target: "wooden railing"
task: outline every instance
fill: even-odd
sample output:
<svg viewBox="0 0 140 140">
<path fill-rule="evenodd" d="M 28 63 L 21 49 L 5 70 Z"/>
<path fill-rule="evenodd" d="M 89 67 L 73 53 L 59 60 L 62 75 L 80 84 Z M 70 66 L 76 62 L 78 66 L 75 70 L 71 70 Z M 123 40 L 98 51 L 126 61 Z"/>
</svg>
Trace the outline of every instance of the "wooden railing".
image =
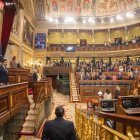
<svg viewBox="0 0 140 140">
<path fill-rule="evenodd" d="M 38 132 L 41 125 L 44 120 L 46 115 L 45 112 L 45 93 L 43 91 L 43 87 L 41 87 L 39 92 L 38 95 L 36 102 L 34 111 L 35 113 L 35 121 L 34 119 L 35 125 L 35 134 L 37 135 Z"/>
<path fill-rule="evenodd" d="M 52 83 L 49 79 L 48 81 L 41 81 L 33 82 L 33 93 L 35 104 L 37 100 L 40 92 L 41 87 L 42 89 L 42 91 L 45 95 L 45 100 L 47 100 L 49 96 L 51 96 L 53 91 L 52 90 Z"/>
<path fill-rule="evenodd" d="M 105 47 L 104 45 L 100 46 L 99 46 L 95 44 L 94 48 L 93 46 L 87 47 L 89 46 L 85 47 L 75 47 L 75 51 L 117 51 L 124 50 L 139 49 L 140 48 L 140 44 L 136 44 L 122 45 L 118 46 L 120 45 L 116 46 L 112 46 L 108 47 L 110 46 Z M 62 51 L 62 49 L 61 45 L 59 46 L 55 46 L 49 47 L 48 46 L 47 51 L 51 51 L 49 52 L 54 51 Z"/>
<path fill-rule="evenodd" d="M 139 117 L 135 117 L 124 115 L 120 115 L 107 113 L 99 112 L 93 112 L 81 109 L 76 108 L 75 111 L 75 116 L 76 128 L 78 136 L 80 140 L 135 140 L 134 136 L 139 137 L 140 137 L 140 121 Z M 118 132 L 114 129 L 110 128 L 105 124 L 107 120 L 113 120 L 113 121 L 122 123 L 126 125 L 125 133 L 123 134 Z"/>
<path fill-rule="evenodd" d="M 21 83 L 13 84 L 5 86 L 0 86 L 0 124 L 4 123 L 5 122 L 18 112 L 20 111 L 21 107 L 28 103 L 28 98 L 27 96 L 28 92 L 27 88 L 28 90 L 28 84 L 27 82 L 23 82 Z"/>
<path fill-rule="evenodd" d="M 29 70 L 21 68 L 8 68 L 8 72 L 9 82 L 11 85 L 13 83 L 26 82 L 28 81 Z"/>
<path fill-rule="evenodd" d="M 70 102 L 72 102 L 72 80 L 71 75 L 71 71 L 69 69 L 69 77 L 70 89 Z"/>
<path fill-rule="evenodd" d="M 35 110 L 34 108 L 35 114 L 35 135 L 37 135 L 41 126 L 41 125 L 46 117 L 47 113 L 48 112 L 52 109 L 51 104 L 51 100 L 53 92 L 52 89 L 52 83 L 49 79 L 48 81 L 42 81 L 34 82 L 33 84 L 33 88 L 34 92 L 33 92 L 35 103 Z M 48 105 L 49 107 L 49 108 L 45 106 Z"/>
</svg>

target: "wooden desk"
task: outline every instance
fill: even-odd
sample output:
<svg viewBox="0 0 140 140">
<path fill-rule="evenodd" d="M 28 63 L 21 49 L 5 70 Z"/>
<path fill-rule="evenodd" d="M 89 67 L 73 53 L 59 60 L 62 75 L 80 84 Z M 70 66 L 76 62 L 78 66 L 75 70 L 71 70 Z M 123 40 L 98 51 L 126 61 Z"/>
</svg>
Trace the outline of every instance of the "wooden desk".
<svg viewBox="0 0 140 140">
<path fill-rule="evenodd" d="M 23 82 L 27 82 L 28 80 L 29 70 L 21 68 L 8 68 L 9 83 L 11 84 L 16 83 Z"/>
<path fill-rule="evenodd" d="M 42 93 L 46 94 L 45 95 L 45 100 L 47 100 L 50 95 L 51 97 L 52 93 L 52 83 L 49 79 L 49 81 L 37 81 L 33 82 L 33 93 L 35 104 L 38 98 L 38 95 L 41 88 L 42 88 Z"/>
<path fill-rule="evenodd" d="M 27 95 L 28 84 L 27 82 L 22 82 L 24 83 L 13 84 L 5 86 L 0 86 L 0 124 L 4 123 L 6 121 L 12 117 L 14 115 L 20 111 L 21 107 L 28 103 L 28 99 Z"/>
<path fill-rule="evenodd" d="M 128 102 L 127 101 L 124 105 L 123 100 L 124 99 L 128 99 L 129 101 L 132 97 L 132 100 L 136 98 L 138 98 L 139 99 L 139 103 L 140 101 L 140 96 L 119 96 L 117 102 L 117 114 L 129 116 L 127 115 L 131 116 L 129 115 L 136 116 L 140 116 L 140 112 L 137 112 L 139 111 L 135 112 L 132 112 L 131 108 L 133 108 L 133 105 Z M 123 132 L 125 128 L 125 126 L 123 124 L 119 123 L 116 124 L 116 128 L 119 132 Z M 130 105 L 130 110 L 128 106 Z M 140 111 L 140 107 L 139 108 L 138 106 L 139 110 Z"/>
<path fill-rule="evenodd" d="M 79 89 L 82 102 L 83 100 L 84 102 L 84 98 L 96 98 L 94 99 L 98 98 L 98 92 L 101 91 L 103 93 L 107 90 L 105 89 L 109 89 L 113 96 L 113 98 L 116 90 L 116 86 L 119 85 L 121 89 L 121 95 L 124 96 L 133 94 L 133 92 L 135 88 L 135 84 L 134 80 L 79 80 Z"/>
</svg>

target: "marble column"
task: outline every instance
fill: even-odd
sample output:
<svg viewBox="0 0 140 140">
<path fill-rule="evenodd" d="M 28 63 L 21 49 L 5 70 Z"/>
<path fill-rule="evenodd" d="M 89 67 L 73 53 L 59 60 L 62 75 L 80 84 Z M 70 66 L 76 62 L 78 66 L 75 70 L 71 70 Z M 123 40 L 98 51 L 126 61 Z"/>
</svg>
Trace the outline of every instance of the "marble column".
<svg viewBox="0 0 140 140">
<path fill-rule="evenodd" d="M 21 7 L 19 10 L 18 17 L 18 27 L 17 28 L 18 36 L 22 39 L 23 30 L 24 20 L 24 11 Z"/>
</svg>

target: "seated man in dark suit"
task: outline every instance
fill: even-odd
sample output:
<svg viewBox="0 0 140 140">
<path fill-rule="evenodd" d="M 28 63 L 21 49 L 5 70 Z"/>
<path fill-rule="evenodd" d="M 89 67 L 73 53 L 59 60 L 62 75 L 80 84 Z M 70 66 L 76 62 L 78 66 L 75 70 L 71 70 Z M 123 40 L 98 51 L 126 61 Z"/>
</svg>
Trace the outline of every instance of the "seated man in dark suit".
<svg viewBox="0 0 140 140">
<path fill-rule="evenodd" d="M 7 65 L 7 60 L 6 59 L 2 59 L 1 61 L 0 70 L 0 85 L 7 85 L 8 81 L 8 71 L 6 67 Z"/>
<path fill-rule="evenodd" d="M 58 108 L 57 106 L 55 110 L 56 118 L 56 119 L 49 121 L 46 122 L 44 126 L 44 129 L 42 135 L 42 140 L 76 140 L 76 134 L 74 129 L 74 125 L 73 122 L 65 120 L 63 117 L 64 115 L 64 108 L 62 106 L 58 106 Z"/>
</svg>

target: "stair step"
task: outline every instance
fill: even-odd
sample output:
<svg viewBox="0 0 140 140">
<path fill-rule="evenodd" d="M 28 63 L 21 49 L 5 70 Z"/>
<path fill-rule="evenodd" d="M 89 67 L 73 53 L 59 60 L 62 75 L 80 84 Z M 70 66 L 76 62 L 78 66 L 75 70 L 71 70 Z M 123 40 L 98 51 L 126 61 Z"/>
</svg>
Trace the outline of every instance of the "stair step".
<svg viewBox="0 0 140 140">
<path fill-rule="evenodd" d="M 21 132 L 22 133 L 34 133 L 34 128 L 23 128 Z"/>
<path fill-rule="evenodd" d="M 22 127 L 25 128 L 25 127 L 28 128 L 34 128 L 35 124 L 34 122 L 30 121 L 25 121 L 25 122 Z"/>
<path fill-rule="evenodd" d="M 32 109 L 35 107 L 35 103 L 32 103 L 30 106 L 31 110 Z"/>
<path fill-rule="evenodd" d="M 25 120 L 30 121 L 34 121 L 35 120 L 35 116 L 30 114 L 31 115 L 28 115 L 25 119 Z"/>
<path fill-rule="evenodd" d="M 35 115 L 35 111 L 30 109 L 27 114 L 31 115 L 29 114 L 34 115 Z"/>
</svg>

